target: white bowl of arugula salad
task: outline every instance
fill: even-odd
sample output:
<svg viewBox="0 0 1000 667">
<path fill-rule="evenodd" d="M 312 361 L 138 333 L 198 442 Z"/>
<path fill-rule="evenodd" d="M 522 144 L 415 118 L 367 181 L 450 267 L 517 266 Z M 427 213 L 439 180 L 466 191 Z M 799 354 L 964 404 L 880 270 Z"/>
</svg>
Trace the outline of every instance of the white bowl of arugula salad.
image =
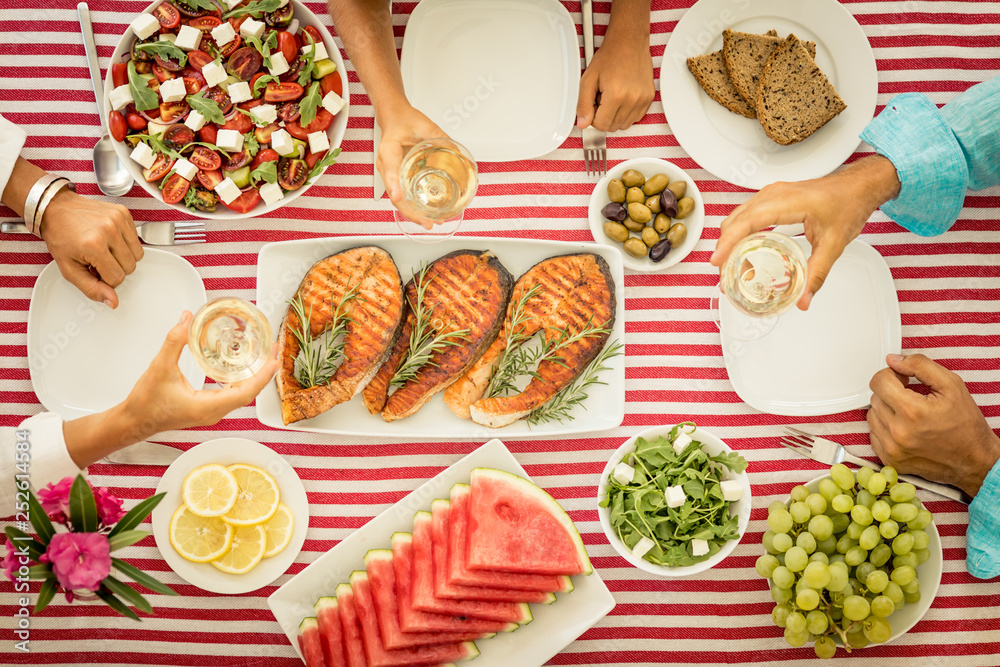
<svg viewBox="0 0 1000 667">
<path fill-rule="evenodd" d="M 104 86 L 110 133 L 119 158 L 145 190 L 174 209 L 204 218 L 235 219 L 266 214 L 296 199 L 336 160 L 348 120 L 349 104 L 344 64 L 333 38 L 315 15 L 297 0 L 171 0 L 153 2 L 143 13 L 133 18 L 114 52 Z"/>
<path fill-rule="evenodd" d="M 687 576 L 708 570 L 731 554 L 747 529 L 751 507 L 751 492 L 744 459 L 718 438 L 690 422 L 677 425 L 660 426 L 645 430 L 624 443 L 611 458 L 601 475 L 598 487 L 599 519 L 609 542 L 621 556 L 634 566 L 655 575 L 671 577 Z"/>
</svg>

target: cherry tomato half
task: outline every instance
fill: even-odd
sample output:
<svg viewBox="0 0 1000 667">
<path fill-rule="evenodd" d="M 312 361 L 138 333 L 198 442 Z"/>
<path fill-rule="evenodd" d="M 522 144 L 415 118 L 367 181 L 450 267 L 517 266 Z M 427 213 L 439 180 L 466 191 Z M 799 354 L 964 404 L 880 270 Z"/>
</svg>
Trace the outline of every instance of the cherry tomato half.
<svg viewBox="0 0 1000 667">
<path fill-rule="evenodd" d="M 176 75 L 172 72 L 163 67 L 157 62 L 152 65 L 152 72 L 158 82 L 162 83 L 168 80 L 175 78 Z"/>
<path fill-rule="evenodd" d="M 172 167 L 175 161 L 174 159 L 169 157 L 162 153 L 158 153 L 154 162 L 150 168 L 143 170 L 143 176 L 147 182 L 153 182 L 157 181 L 165 175 Z"/>
<path fill-rule="evenodd" d="M 168 2 L 163 2 L 154 9 L 152 13 L 159 23 L 162 30 L 170 30 L 178 26 L 181 19 L 181 15 L 177 8 Z"/>
<path fill-rule="evenodd" d="M 266 148 L 259 151 L 253 159 L 251 163 L 251 170 L 255 169 L 265 162 L 279 161 L 280 155 L 275 150 Z"/>
<path fill-rule="evenodd" d="M 327 152 L 326 150 L 316 153 L 308 152 L 305 157 L 306 163 L 310 170 L 310 172 L 317 162 L 318 162 L 324 157 Z"/>
<path fill-rule="evenodd" d="M 277 36 L 277 43 L 278 47 L 288 63 L 292 63 L 298 56 L 300 47 L 297 37 L 292 33 L 285 31 L 278 31 Z"/>
<path fill-rule="evenodd" d="M 170 72 L 179 72 L 182 68 L 179 62 L 169 58 L 165 58 L 158 54 L 154 54 L 154 60 L 157 65 Z"/>
<path fill-rule="evenodd" d="M 193 50 L 188 52 L 188 59 L 189 65 L 199 72 L 209 63 L 213 62 L 213 58 L 207 53 L 200 50 Z"/>
<path fill-rule="evenodd" d="M 283 102 L 297 100 L 304 94 L 304 88 L 295 82 L 286 82 L 279 84 L 269 82 L 266 86 L 264 97 L 265 101 L 270 102 Z"/>
<path fill-rule="evenodd" d="M 303 141 L 308 141 L 308 131 L 300 125 L 301 124 L 297 121 L 286 122 L 285 129 L 294 137 Z"/>
<path fill-rule="evenodd" d="M 207 143 L 216 144 L 218 128 L 214 123 L 208 123 L 197 133 L 200 141 Z"/>
<path fill-rule="evenodd" d="M 245 20 L 251 17 L 248 15 L 244 15 L 239 17 L 231 17 L 227 20 L 233 28 L 235 33 L 239 34 L 241 26 Z"/>
<path fill-rule="evenodd" d="M 167 180 L 162 190 L 163 202 L 170 204 L 174 204 L 180 202 L 187 193 L 191 183 L 175 172 Z"/>
<path fill-rule="evenodd" d="M 190 108 L 186 102 L 178 101 L 179 102 L 161 103 L 159 106 L 161 121 L 165 123 L 172 122 L 181 118 L 189 112 Z"/>
<path fill-rule="evenodd" d="M 209 171 L 199 171 L 197 175 L 198 181 L 206 188 L 213 191 L 215 187 L 224 180 L 220 171 L 216 170 L 211 170 Z"/>
<path fill-rule="evenodd" d="M 278 130 L 280 126 L 277 122 L 273 122 L 266 126 L 255 128 L 254 133 L 258 143 L 270 143 L 272 133 Z"/>
<path fill-rule="evenodd" d="M 138 131 L 142 131 L 146 129 L 149 123 L 138 113 L 133 111 L 126 114 L 126 121 L 130 129 Z"/>
<path fill-rule="evenodd" d="M 254 75 L 260 71 L 263 63 L 263 56 L 253 47 L 244 47 L 235 51 L 228 61 L 226 68 L 228 73 L 244 81 L 249 81 Z"/>
<path fill-rule="evenodd" d="M 117 87 L 128 84 L 127 71 L 127 63 L 117 63 L 112 65 L 111 70 L 113 85 Z"/>
<path fill-rule="evenodd" d="M 221 19 L 211 15 L 210 15 L 193 18 L 187 23 L 192 27 L 200 30 L 204 33 L 210 33 L 212 29 L 213 29 L 222 23 Z"/>
<path fill-rule="evenodd" d="M 343 97 L 343 83 L 341 78 L 339 72 L 334 72 L 327 75 L 321 80 L 321 90 L 324 97 L 331 91 L 335 92 L 338 96 Z"/>
<path fill-rule="evenodd" d="M 208 10 L 194 7 L 190 5 L 183 0 L 172 0 L 173 3 L 182 14 L 188 17 L 196 17 L 203 16 L 208 13 Z"/>
<path fill-rule="evenodd" d="M 242 195 L 228 204 L 221 200 L 224 206 L 237 213 L 245 213 L 253 209 L 262 200 L 259 191 L 255 188 L 247 188 Z"/>
<path fill-rule="evenodd" d="M 206 171 L 216 170 L 221 167 L 222 161 L 218 153 L 206 147 L 200 146 L 196 146 L 188 159 L 189 161 L 200 169 Z"/>
<path fill-rule="evenodd" d="M 178 123 L 170 126 L 163 132 L 162 139 L 165 146 L 175 151 L 179 151 L 184 147 L 194 141 L 194 133 L 186 124 Z"/>
<path fill-rule="evenodd" d="M 242 113 L 236 113 L 232 118 L 223 125 L 219 129 L 235 130 L 242 134 L 245 134 L 253 129 L 253 124 L 249 117 Z"/>
<path fill-rule="evenodd" d="M 278 108 L 277 115 L 280 120 L 287 122 L 297 121 L 300 117 L 300 110 L 298 102 L 288 102 L 283 104 Z"/>
<path fill-rule="evenodd" d="M 308 177 L 309 169 L 305 161 L 301 159 L 280 158 L 277 170 L 278 174 L 278 183 L 286 190 L 294 190 L 304 185 Z"/>
<path fill-rule="evenodd" d="M 312 133 L 320 131 L 325 131 L 333 124 L 334 116 L 324 108 L 321 107 L 317 109 L 317 114 L 314 120 L 308 124 L 305 128 L 308 133 Z"/>
<path fill-rule="evenodd" d="M 184 68 L 180 73 L 181 76 L 185 78 L 190 78 L 196 80 L 200 86 L 204 86 L 206 82 L 201 72 L 189 66 Z"/>
<path fill-rule="evenodd" d="M 192 77 L 183 77 L 183 80 L 186 92 L 189 95 L 193 95 L 201 90 L 202 84 L 196 79 Z"/>
<path fill-rule="evenodd" d="M 252 159 L 248 150 L 244 149 L 237 153 L 231 154 L 227 161 L 222 166 L 222 171 L 234 171 L 249 165 Z"/>
<path fill-rule="evenodd" d="M 304 26 L 301 32 L 304 33 L 308 33 L 312 38 L 314 43 L 323 43 L 323 39 L 322 36 L 317 28 L 313 26 Z M 304 46 L 308 45 L 309 42 L 307 37 L 303 34 L 301 38 L 302 44 Z"/>
<path fill-rule="evenodd" d="M 205 98 L 215 101 L 224 115 L 228 114 L 232 110 L 233 104 L 225 90 L 218 86 L 214 86 L 205 90 L 204 95 Z"/>
<path fill-rule="evenodd" d="M 120 111 L 114 110 L 109 115 L 108 123 L 110 134 L 115 141 L 123 141 L 128 131 L 128 127 L 124 116 Z"/>
</svg>

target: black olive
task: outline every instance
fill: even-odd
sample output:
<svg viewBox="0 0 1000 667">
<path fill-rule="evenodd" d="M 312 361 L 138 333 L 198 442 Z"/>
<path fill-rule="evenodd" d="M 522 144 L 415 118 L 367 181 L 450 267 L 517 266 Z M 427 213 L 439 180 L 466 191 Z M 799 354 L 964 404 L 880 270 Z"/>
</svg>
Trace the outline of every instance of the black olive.
<svg viewBox="0 0 1000 667">
<path fill-rule="evenodd" d="M 624 221 L 628 214 L 627 210 L 622 203 L 611 202 L 602 209 L 602 214 L 606 219 L 620 222 Z"/>
<path fill-rule="evenodd" d="M 667 255 L 672 247 L 667 239 L 663 239 L 651 247 L 648 254 L 649 259 L 654 262 L 661 262 Z"/>
<path fill-rule="evenodd" d="M 661 208 L 661 212 L 672 218 L 677 215 L 677 200 L 673 192 L 668 189 L 664 189 L 660 194 Z"/>
</svg>

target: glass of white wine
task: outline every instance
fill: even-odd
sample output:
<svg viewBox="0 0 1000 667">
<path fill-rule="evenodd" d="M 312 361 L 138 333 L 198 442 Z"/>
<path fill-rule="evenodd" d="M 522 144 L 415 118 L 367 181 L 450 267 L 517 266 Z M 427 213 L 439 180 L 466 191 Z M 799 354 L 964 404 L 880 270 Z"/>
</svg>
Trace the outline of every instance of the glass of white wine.
<svg viewBox="0 0 1000 667">
<path fill-rule="evenodd" d="M 236 297 L 223 297 L 209 301 L 196 312 L 190 327 L 188 345 L 193 356 L 205 373 L 214 380 L 221 383 L 237 382 L 251 377 L 265 365 L 273 347 L 271 326 L 265 316 L 254 304 Z"/>
<path fill-rule="evenodd" d="M 755 340 L 766 336 L 776 325 L 780 314 L 793 307 L 805 290 L 807 279 L 807 259 L 801 247 L 790 237 L 776 232 L 766 231 L 749 235 L 735 246 L 720 273 L 720 282 L 712 299 L 711 307 L 715 321 L 721 332 L 730 338 L 743 341 Z"/>
<path fill-rule="evenodd" d="M 400 170 L 400 182 L 404 195 L 403 213 L 394 209 L 394 217 L 401 231 L 413 240 L 424 243 L 434 243 L 452 236 L 459 227 L 464 217 L 464 210 L 475 195 L 478 183 L 476 162 L 466 148 L 453 140 L 445 138 L 436 138 L 424 141 L 412 147 L 403 160 Z"/>
</svg>

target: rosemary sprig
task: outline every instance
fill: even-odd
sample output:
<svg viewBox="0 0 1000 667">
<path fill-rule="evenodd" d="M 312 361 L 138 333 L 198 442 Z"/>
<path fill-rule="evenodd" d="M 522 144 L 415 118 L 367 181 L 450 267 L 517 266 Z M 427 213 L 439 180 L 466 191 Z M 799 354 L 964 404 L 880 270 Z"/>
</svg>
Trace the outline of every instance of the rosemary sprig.
<svg viewBox="0 0 1000 667">
<path fill-rule="evenodd" d="M 551 421 L 563 422 L 570 419 L 570 411 L 585 400 L 588 395 L 588 389 L 595 384 L 608 384 L 598 379 L 598 374 L 611 368 L 605 363 L 613 357 L 622 354 L 623 345 L 616 340 L 605 348 L 570 385 L 564 388 L 544 404 L 531 412 L 526 418 L 529 426 Z"/>
<path fill-rule="evenodd" d="M 491 398 L 501 394 L 506 395 L 515 391 L 517 378 L 526 373 L 530 367 L 525 362 L 521 344 L 532 336 L 526 334 L 523 326 L 531 317 L 525 313 L 526 304 L 539 292 L 541 284 L 536 284 L 526 291 L 522 291 L 511 311 L 510 325 L 507 329 L 504 349 L 500 356 L 497 367 L 492 376 L 484 394 L 484 398 Z"/>
<path fill-rule="evenodd" d="M 310 329 L 312 305 L 306 314 L 301 295 L 288 302 L 299 320 L 300 327 L 291 331 L 301 346 L 295 361 L 295 378 L 303 388 L 318 386 L 328 381 L 336 371 L 339 360 L 343 357 L 344 343 L 342 338 L 347 326 L 353 320 L 344 312 L 347 305 L 357 297 L 357 291 L 360 285 L 360 280 L 354 286 L 347 289 L 334 309 L 330 328 L 316 337 L 312 336 Z"/>
<path fill-rule="evenodd" d="M 437 334 L 432 322 L 432 310 L 424 308 L 424 294 L 430 281 L 425 281 L 428 265 L 424 263 L 415 277 L 416 295 L 415 303 L 411 302 L 410 306 L 415 316 L 415 323 L 411 331 L 407 355 L 397 369 L 390 381 L 392 387 L 401 387 L 408 381 L 415 378 L 418 372 L 426 365 L 438 365 L 430 359 L 436 353 L 450 346 L 457 345 L 468 340 L 469 328 L 445 333 Z"/>
</svg>

